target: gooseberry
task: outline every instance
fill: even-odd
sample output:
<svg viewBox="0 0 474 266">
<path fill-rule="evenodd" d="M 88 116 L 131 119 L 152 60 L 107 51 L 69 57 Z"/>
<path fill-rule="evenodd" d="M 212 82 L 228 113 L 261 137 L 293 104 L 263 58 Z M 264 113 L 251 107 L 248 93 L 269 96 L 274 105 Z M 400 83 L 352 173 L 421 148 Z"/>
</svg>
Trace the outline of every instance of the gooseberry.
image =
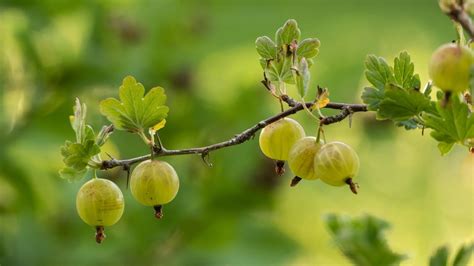
<svg viewBox="0 0 474 266">
<path fill-rule="evenodd" d="M 292 147 L 289 153 L 288 159 L 288 163 L 289 167 L 294 174 L 299 177 L 304 179 L 313 180 L 318 178 L 317 172 L 315 171 L 314 164 L 314 159 L 317 153 L 321 149 L 322 143 L 317 141 L 315 137 L 309 136 L 301 139 L 296 142 Z"/>
<path fill-rule="evenodd" d="M 263 128 L 260 134 L 259 141 L 260 148 L 263 153 L 268 157 L 275 160 L 279 160 L 283 161 L 288 159 L 288 155 L 291 148 L 297 140 L 298 140 L 306 136 L 303 127 L 296 121 L 290 118 L 284 118 L 270 124 Z"/>
<path fill-rule="evenodd" d="M 467 89 L 469 85 L 471 72 L 471 68 L 473 64 L 473 55 L 470 49 L 466 47 L 452 43 L 443 45 L 436 50 L 433 54 L 429 66 L 429 74 L 435 86 L 446 92 L 461 92 Z"/>
<path fill-rule="evenodd" d="M 353 178 L 357 175 L 359 168 L 359 158 L 355 151 L 349 146 L 341 142 L 332 142 L 330 143 L 324 144 L 314 158 L 314 164 L 315 170 L 319 178 L 324 182 L 330 185 L 336 186 L 349 185 L 353 193 L 357 194 L 357 184 L 353 182 Z"/>
<path fill-rule="evenodd" d="M 124 201 L 122 193 L 118 186 L 113 182 L 107 179 L 93 178 L 93 179 L 85 183 L 80 189 L 77 194 L 76 201 L 76 205 L 77 211 L 81 219 L 86 223 L 96 228 L 96 241 L 100 244 L 105 237 L 104 230 L 104 226 L 110 226 L 116 223 L 121 217 L 124 211 Z"/>
<path fill-rule="evenodd" d="M 179 179 L 177 174 L 173 167 L 166 162 L 157 160 L 146 160 L 148 161 L 141 162 L 132 172 L 130 180 L 130 187 L 132 195 L 137 201 L 146 206 L 153 206 L 155 210 L 155 216 L 158 218 L 162 218 L 162 205 L 169 203 L 175 198 L 179 188 Z"/>
</svg>

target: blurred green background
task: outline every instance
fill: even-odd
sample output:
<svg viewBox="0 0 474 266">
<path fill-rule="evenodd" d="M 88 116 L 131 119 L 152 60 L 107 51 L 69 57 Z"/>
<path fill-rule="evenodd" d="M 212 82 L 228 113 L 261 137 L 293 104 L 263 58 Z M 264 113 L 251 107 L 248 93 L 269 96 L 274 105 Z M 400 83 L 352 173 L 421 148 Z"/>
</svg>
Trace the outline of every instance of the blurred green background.
<svg viewBox="0 0 474 266">
<path fill-rule="evenodd" d="M 100 174 L 117 182 L 124 192 L 127 207 L 120 222 L 107 230 L 107 240 L 99 246 L 94 241 L 94 230 L 81 221 L 75 210 L 75 194 L 86 179 L 74 184 L 61 180 L 57 173 L 62 166 L 59 147 L 74 135 L 68 120 L 76 96 L 89 106 L 88 121 L 97 130 L 108 121 L 98 113 L 98 102 L 106 97 L 116 96 L 123 77 L 132 74 L 148 88 L 159 85 L 166 89 L 170 111 L 166 127 L 160 133 L 166 147 L 175 149 L 206 145 L 227 139 L 262 119 L 278 112 L 279 105 L 259 83 L 262 77 L 254 42 L 259 35 L 271 35 L 289 18 L 297 19 L 304 37 L 318 37 L 322 44 L 312 72 L 312 95 L 317 84 L 329 88 L 331 101 L 360 102 L 361 90 L 366 83 L 363 73 L 365 56 L 371 52 L 391 59 L 402 50 L 409 51 L 423 82 L 427 81 L 427 62 L 432 51 L 438 46 L 455 38 L 452 24 L 439 10 L 435 0 L 402 0 L 288 1 L 276 0 L 130 1 L 1 0 L 0 5 L 0 265 L 345 265 L 349 264 L 331 241 L 322 218 L 327 213 L 358 215 L 368 213 L 382 218 L 393 224 L 387 238 L 396 251 L 406 253 L 411 257 L 402 265 L 425 265 L 434 249 L 446 242 L 454 247 L 474 238 L 474 157 L 459 147 L 445 157 L 440 156 L 434 140 L 418 131 L 406 131 L 386 122 L 375 121 L 373 114 L 355 114 L 350 129 L 347 120 L 325 128 L 328 140 L 341 140 L 354 147 L 361 159 L 360 194 L 354 197 L 347 188 L 330 187 L 319 181 L 300 183 L 297 187 L 289 188 L 290 174 L 280 177 L 275 176 L 272 162 L 262 156 L 256 140 L 209 154 L 214 167 L 208 168 L 198 156 L 168 157 L 164 159 L 174 165 L 181 179 L 181 187 L 176 200 L 165 206 L 165 219 L 156 221 L 152 210 L 137 204 L 126 189 L 124 173 L 117 168 Z M 108 152 L 121 159 L 146 154 L 147 149 L 138 136 L 116 131 L 107 146 Z M 308 115 L 303 112 L 293 116 L 304 125 L 308 135 L 316 131 L 316 126 Z"/>
</svg>

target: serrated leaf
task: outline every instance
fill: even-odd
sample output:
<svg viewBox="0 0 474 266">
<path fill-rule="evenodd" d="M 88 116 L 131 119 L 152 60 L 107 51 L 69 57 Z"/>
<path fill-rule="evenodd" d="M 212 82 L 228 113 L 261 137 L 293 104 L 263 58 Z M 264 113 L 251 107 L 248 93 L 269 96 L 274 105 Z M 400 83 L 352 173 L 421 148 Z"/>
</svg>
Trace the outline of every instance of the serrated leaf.
<svg viewBox="0 0 474 266">
<path fill-rule="evenodd" d="M 78 170 L 74 168 L 69 167 L 65 167 L 59 171 L 59 173 L 60 177 L 67 180 L 71 182 L 80 180 L 85 176 L 87 172 L 87 168 L 84 168 L 80 170 Z"/>
<path fill-rule="evenodd" d="M 95 142 L 95 140 L 88 140 L 83 143 L 73 143 L 69 141 L 66 141 L 64 146 L 61 147 L 61 153 L 63 156 L 63 161 L 67 167 L 73 168 L 77 170 L 81 170 L 87 167 L 88 163 L 92 157 L 100 152 L 100 148 Z"/>
<path fill-rule="evenodd" d="M 277 48 L 276 50 L 276 45 L 270 38 L 266 36 L 261 36 L 263 37 L 258 37 L 256 40 L 256 49 L 260 56 L 265 59 L 272 59 L 276 58 Z"/>
<path fill-rule="evenodd" d="M 308 65 L 305 58 L 302 58 L 300 63 L 299 64 L 298 70 L 295 75 L 296 85 L 299 95 L 303 98 L 306 94 L 309 86 L 310 78 L 310 73 L 308 67 Z"/>
<path fill-rule="evenodd" d="M 388 245 L 383 232 L 389 227 L 388 223 L 375 217 L 368 215 L 358 218 L 351 219 L 351 218 L 334 215 L 330 215 L 326 217 L 326 224 L 331 234 L 334 241 L 345 256 L 355 265 L 396 265 L 406 258 L 405 256 L 392 251 Z"/>
<path fill-rule="evenodd" d="M 468 146 L 469 139 L 474 138 L 474 117 L 470 111 L 466 103 L 465 103 L 459 99 L 458 95 L 453 95 L 450 99 L 449 105 L 442 107 L 440 101 L 437 105 L 437 113 L 427 113 L 425 118 L 426 126 L 427 127 L 432 129 L 431 136 L 438 141 L 443 143 L 450 144 L 459 143 Z"/>
<path fill-rule="evenodd" d="M 453 266 L 468 266 L 471 258 L 474 252 L 474 243 L 463 246 L 459 249 L 455 257 L 453 262 Z"/>
<path fill-rule="evenodd" d="M 292 19 L 288 19 L 285 23 L 277 32 L 276 37 L 277 41 L 277 45 L 281 45 L 280 46 L 284 44 L 288 45 L 289 44 L 294 40 L 298 41 L 300 37 L 301 33 L 299 28 L 298 27 L 296 20 Z"/>
<path fill-rule="evenodd" d="M 408 88 L 412 88 L 414 76 L 414 65 L 411 61 L 409 54 L 405 51 L 401 53 L 400 54 L 400 55 L 394 59 L 394 76 L 396 84 L 397 84 L 403 88 L 408 89 Z"/>
<path fill-rule="evenodd" d="M 278 82 L 284 82 L 290 84 L 294 84 L 294 81 L 293 72 L 291 69 L 291 59 L 285 57 L 285 58 L 277 60 L 272 60 L 268 66 L 265 70 L 267 78 L 271 81 Z"/>
<path fill-rule="evenodd" d="M 319 52 L 320 43 L 319 39 L 315 38 L 307 38 L 309 39 L 304 39 L 300 44 L 299 42 L 298 47 L 296 51 L 297 56 L 307 58 L 312 58 L 316 56 Z"/>
<path fill-rule="evenodd" d="M 144 96 L 145 89 L 142 84 L 137 82 L 132 76 L 127 76 L 123 81 L 123 83 L 119 90 L 120 101 L 114 98 L 110 98 L 103 100 L 100 104 L 100 112 L 104 115 L 114 124 L 115 128 L 132 132 L 142 132 L 147 129 L 158 123 L 166 117 L 169 109 L 165 104 L 166 96 L 164 93 L 164 89 L 160 87 L 153 88 Z"/>
<path fill-rule="evenodd" d="M 368 81 L 378 89 L 382 91 L 384 90 L 386 84 L 392 83 L 394 80 L 394 76 L 393 71 L 387 63 L 384 58 L 373 55 L 369 55 L 366 60 L 365 64 L 366 66 L 366 70 L 365 74 Z"/>
<path fill-rule="evenodd" d="M 396 125 L 400 127 L 403 127 L 407 130 L 411 130 L 419 128 L 419 125 L 415 119 L 409 119 L 407 120 L 399 121 L 395 122 Z"/>
<path fill-rule="evenodd" d="M 435 254 L 432 255 L 429 262 L 429 266 L 448 266 L 448 259 L 449 251 L 447 247 L 445 246 L 438 248 L 435 253 Z"/>
<path fill-rule="evenodd" d="M 430 100 L 423 94 L 416 90 L 411 89 L 407 90 L 400 88 L 396 86 L 391 85 L 386 87 L 383 100 L 379 103 L 379 109 L 376 116 L 380 119 L 390 119 L 394 121 L 400 121 L 407 120 L 419 114 L 423 111 L 429 109 L 430 104 Z"/>
<path fill-rule="evenodd" d="M 368 110 L 373 111 L 377 111 L 379 107 L 380 102 L 384 99 L 384 93 L 381 91 L 375 88 L 369 87 L 365 87 L 361 97 L 364 103 L 368 105 Z"/>
</svg>

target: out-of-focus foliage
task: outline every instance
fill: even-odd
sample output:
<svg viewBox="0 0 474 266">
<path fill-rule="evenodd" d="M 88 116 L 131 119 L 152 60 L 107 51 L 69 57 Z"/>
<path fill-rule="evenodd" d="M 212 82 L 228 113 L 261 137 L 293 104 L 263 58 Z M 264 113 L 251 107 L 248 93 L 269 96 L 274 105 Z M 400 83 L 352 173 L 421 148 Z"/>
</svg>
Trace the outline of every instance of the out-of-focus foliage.
<svg viewBox="0 0 474 266">
<path fill-rule="evenodd" d="M 407 259 L 405 255 L 396 253 L 390 249 L 385 238 L 383 231 L 387 229 L 389 225 L 386 221 L 381 220 L 375 217 L 368 215 L 358 218 L 352 219 L 348 217 L 342 217 L 332 214 L 326 217 L 326 223 L 328 228 L 331 233 L 336 244 L 345 256 L 349 258 L 354 265 L 378 265 L 382 266 L 387 265 L 398 265 L 402 260 Z"/>
<path fill-rule="evenodd" d="M 431 257 L 429 261 L 429 266 L 446 266 L 450 265 L 455 266 L 465 266 L 470 265 L 471 258 L 474 252 L 474 243 L 470 243 L 472 244 L 467 244 L 460 247 L 456 253 L 454 258 L 452 259 L 452 263 L 449 263 L 449 250 L 447 246 L 443 246 L 437 249 Z"/>
<path fill-rule="evenodd" d="M 284 1 L 280 0 L 202 1 L 131 1 L 2 0 L 0 4 L 0 264 L 5 265 L 221 265 L 225 264 L 324 265 L 348 265 L 346 260 L 331 243 L 321 217 L 325 213 L 371 214 L 389 221 L 394 225 L 387 237 L 394 249 L 413 252 L 410 264 L 424 265 L 434 249 L 443 243 L 458 244 L 472 239 L 473 216 L 472 195 L 473 157 L 466 156 L 465 150 L 454 148 L 448 156 L 440 157 L 432 139 L 412 131 L 407 132 L 363 114 L 354 115 L 351 130 L 346 121 L 324 129 L 329 140 L 342 140 L 356 149 L 361 159 L 360 193 L 356 198 L 347 190 L 323 186 L 320 181 L 302 182 L 291 190 L 288 185 L 292 176 L 276 177 L 273 172 L 273 162 L 264 159 L 255 141 L 210 153 L 213 168 L 208 168 L 198 156 L 178 156 L 163 159 L 174 166 L 180 176 L 181 188 L 175 200 L 165 208 L 164 220 L 156 221 L 151 210 L 136 203 L 126 189 L 126 174 L 118 168 L 98 173 L 100 177 L 111 179 L 122 189 L 126 202 L 123 218 L 108 230 L 106 242 L 99 246 L 94 242 L 94 230 L 81 221 L 75 210 L 75 194 L 88 177 L 79 182 L 65 182 L 57 173 L 63 166 L 60 149 L 65 140 L 75 138 L 68 117 L 77 96 L 88 106 L 87 122 L 97 131 L 109 122 L 99 112 L 99 100 L 116 96 L 123 77 L 131 74 L 147 88 L 159 85 L 166 88 L 168 114 L 166 127 L 159 131 L 166 148 L 175 149 L 206 145 L 227 139 L 258 121 L 279 111 L 279 103 L 261 86 L 262 70 L 254 47 L 257 36 L 270 35 L 289 18 L 297 20 L 305 36 L 316 36 L 320 41 L 319 54 L 310 70 L 312 79 L 307 95 L 316 95 L 316 84 L 330 88 L 331 100 L 343 102 L 360 102 L 361 89 L 367 85 L 363 76 L 365 55 L 374 53 L 392 59 L 402 50 L 408 51 L 421 80 L 427 81 L 426 65 L 432 50 L 456 37 L 450 22 L 432 0 L 407 1 Z M 101 158 L 128 158 L 148 153 L 148 149 L 136 135 L 117 130 L 102 147 Z M 303 113 L 292 116 L 303 124 L 309 136 L 317 130 L 314 121 Z M 296 89 L 288 84 L 288 91 L 293 97 L 297 95 Z M 326 115 L 335 113 L 323 109 Z"/>
</svg>

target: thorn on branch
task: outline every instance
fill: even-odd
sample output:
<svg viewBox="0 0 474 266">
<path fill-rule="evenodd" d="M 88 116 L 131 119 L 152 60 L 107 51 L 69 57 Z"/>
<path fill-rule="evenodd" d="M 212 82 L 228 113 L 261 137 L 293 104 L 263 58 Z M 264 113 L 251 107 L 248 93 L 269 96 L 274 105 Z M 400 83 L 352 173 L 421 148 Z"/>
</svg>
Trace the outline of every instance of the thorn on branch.
<svg viewBox="0 0 474 266">
<path fill-rule="evenodd" d="M 206 150 L 201 153 L 201 158 L 206 165 L 207 166 L 211 168 L 212 167 L 213 167 L 212 161 L 211 163 L 210 160 L 209 151 Z"/>
<path fill-rule="evenodd" d="M 155 144 L 156 145 L 153 145 L 152 149 L 155 154 L 160 154 L 163 150 L 163 148 Z"/>
<path fill-rule="evenodd" d="M 115 159 L 112 155 L 107 152 L 105 152 L 108 157 L 112 160 L 116 160 Z"/>
<path fill-rule="evenodd" d="M 126 183 L 126 187 L 127 189 L 129 188 L 130 174 L 130 168 L 131 168 L 129 164 L 124 164 L 123 166 L 123 170 L 126 171 L 127 175 Z"/>
</svg>

